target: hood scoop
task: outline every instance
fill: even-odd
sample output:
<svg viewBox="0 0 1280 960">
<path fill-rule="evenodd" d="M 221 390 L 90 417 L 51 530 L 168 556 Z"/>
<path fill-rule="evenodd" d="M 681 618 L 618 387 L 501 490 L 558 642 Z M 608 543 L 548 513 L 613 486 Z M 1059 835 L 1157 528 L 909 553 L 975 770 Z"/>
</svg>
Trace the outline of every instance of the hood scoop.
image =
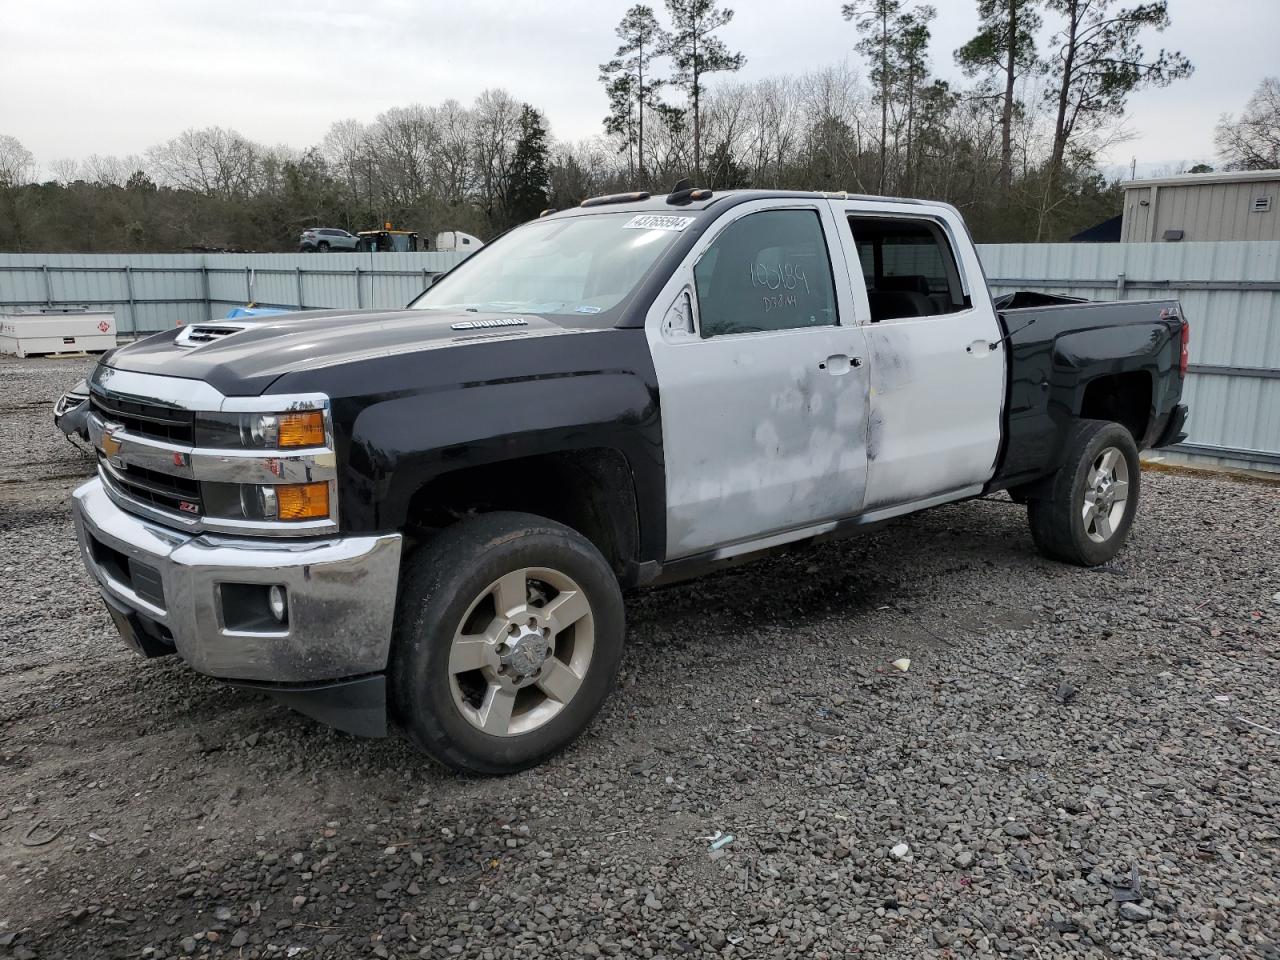
<svg viewBox="0 0 1280 960">
<path fill-rule="evenodd" d="M 245 329 L 243 325 L 225 324 L 196 324 L 185 326 L 174 340 L 176 346 L 192 348 L 205 344 L 221 340 Z"/>
</svg>

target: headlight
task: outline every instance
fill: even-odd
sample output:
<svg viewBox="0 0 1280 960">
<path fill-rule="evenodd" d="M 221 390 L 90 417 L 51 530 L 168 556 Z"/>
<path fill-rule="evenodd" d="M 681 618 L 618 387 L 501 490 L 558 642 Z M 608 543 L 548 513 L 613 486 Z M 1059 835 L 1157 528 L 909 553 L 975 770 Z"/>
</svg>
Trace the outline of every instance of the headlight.
<svg viewBox="0 0 1280 960">
<path fill-rule="evenodd" d="M 195 446 L 208 448 L 289 449 L 324 446 L 326 442 L 324 414 L 320 411 L 268 414 L 214 413 L 198 413 L 195 422 Z"/>
</svg>

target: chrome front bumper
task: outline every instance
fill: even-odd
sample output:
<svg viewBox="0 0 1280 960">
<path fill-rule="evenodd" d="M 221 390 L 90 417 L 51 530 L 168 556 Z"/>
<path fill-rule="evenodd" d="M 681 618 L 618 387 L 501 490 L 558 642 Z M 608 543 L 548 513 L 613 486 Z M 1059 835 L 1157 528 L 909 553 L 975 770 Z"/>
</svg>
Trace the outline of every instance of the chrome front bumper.
<svg viewBox="0 0 1280 960">
<path fill-rule="evenodd" d="M 387 667 L 394 616 L 402 538 L 399 534 L 287 541 L 184 533 L 123 511 L 108 496 L 100 479 L 93 479 L 73 493 L 74 518 L 84 563 L 97 581 L 125 639 L 138 649 L 138 639 L 127 636 L 128 620 L 142 618 L 163 628 L 158 631 L 197 672 L 222 679 L 286 683 L 327 681 L 383 671 Z M 229 629 L 225 623 L 223 587 L 230 584 L 281 584 L 288 593 L 288 621 L 277 629 Z M 95 559 L 95 554 L 128 560 L 122 565 Z"/>
</svg>

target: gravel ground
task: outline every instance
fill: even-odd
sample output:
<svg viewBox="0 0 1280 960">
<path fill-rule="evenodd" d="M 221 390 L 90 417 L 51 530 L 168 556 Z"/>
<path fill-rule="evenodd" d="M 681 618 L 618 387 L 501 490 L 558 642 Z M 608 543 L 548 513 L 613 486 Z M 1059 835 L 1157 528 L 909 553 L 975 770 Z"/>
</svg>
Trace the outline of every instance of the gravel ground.
<svg viewBox="0 0 1280 960">
<path fill-rule="evenodd" d="M 1118 562 L 1092 572 L 1051 563 L 1034 554 L 1021 509 L 1004 500 L 976 501 L 909 518 L 861 539 L 819 547 L 629 599 L 630 641 L 618 689 L 589 733 L 553 763 L 505 780 L 462 779 L 429 766 L 399 741 L 359 741 L 164 660 L 141 662 L 122 650 L 75 555 L 65 497 L 89 467 L 50 427 L 47 404 L 82 372 L 84 361 L 0 362 L 0 624 L 0 957 L 57 957 L 849 957 L 1086 956 L 1280 958 L 1280 699 L 1274 694 L 1280 666 L 1280 487 L 1215 477 L 1146 473 L 1144 509 Z M 710 850 L 717 831 L 734 840 Z"/>
</svg>

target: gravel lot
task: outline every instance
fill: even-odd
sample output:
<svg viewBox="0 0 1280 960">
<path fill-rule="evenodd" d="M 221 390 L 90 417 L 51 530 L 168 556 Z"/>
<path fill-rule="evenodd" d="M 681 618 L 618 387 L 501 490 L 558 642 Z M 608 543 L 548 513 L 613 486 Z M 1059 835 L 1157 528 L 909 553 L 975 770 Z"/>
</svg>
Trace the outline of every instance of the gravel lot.
<svg viewBox="0 0 1280 960">
<path fill-rule="evenodd" d="M 590 733 L 544 768 L 502 780 L 461 779 L 429 766 L 399 741 L 359 741 L 323 728 L 263 698 L 199 677 L 172 660 L 141 662 L 121 647 L 77 558 L 65 500 L 90 467 L 51 427 L 48 405 L 85 370 L 86 360 L 0 360 L 0 790 L 0 957 L 617 957 L 1086 956 L 1280 958 L 1280 570 L 1280 487 L 1203 476 L 1145 473 L 1145 503 L 1128 546 L 1114 565 L 1093 572 L 1050 563 L 1034 554 L 1022 509 L 1004 500 L 970 502 L 905 520 L 864 538 L 816 548 L 629 599 L 629 646 L 619 687 Z M 711 851 L 717 830 L 735 838 Z"/>
</svg>

